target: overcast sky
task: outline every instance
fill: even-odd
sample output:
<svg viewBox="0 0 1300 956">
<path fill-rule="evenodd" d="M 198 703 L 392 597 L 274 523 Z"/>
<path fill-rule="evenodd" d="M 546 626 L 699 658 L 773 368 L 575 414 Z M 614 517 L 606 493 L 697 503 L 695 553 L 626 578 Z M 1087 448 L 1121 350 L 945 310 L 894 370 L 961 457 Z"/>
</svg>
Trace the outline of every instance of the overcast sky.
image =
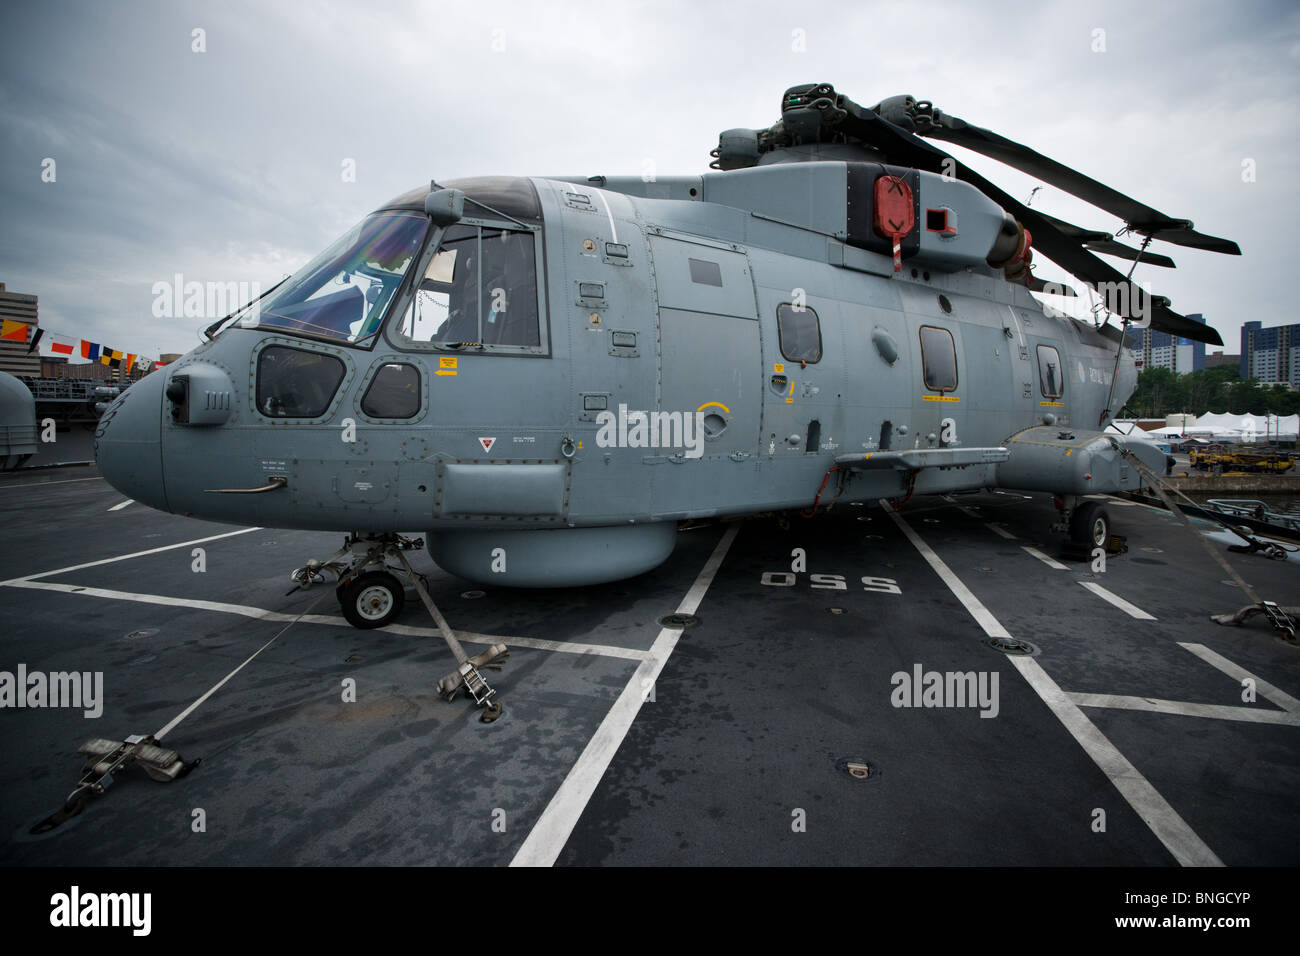
<svg viewBox="0 0 1300 956">
<path fill-rule="evenodd" d="M 637 2 L 548 3 L 96 2 L 8 4 L 0 18 L 0 279 L 12 291 L 39 295 L 42 327 L 146 355 L 191 349 L 207 319 L 154 317 L 154 284 L 180 274 L 188 281 L 274 284 L 386 199 L 424 181 L 479 174 L 640 174 L 650 159 L 658 175 L 702 173 L 723 128 L 768 126 L 779 117 L 779 96 L 791 84 L 826 81 L 864 106 L 904 92 L 1043 152 L 1212 235 L 1236 239 L 1244 256 L 1230 257 L 1156 243 L 1180 265 L 1176 272 L 1141 266 L 1136 274 L 1182 313 L 1203 312 L 1235 354 L 1241 322 L 1260 318 L 1266 326 L 1300 321 L 1285 290 L 1295 269 L 1300 87 L 1300 7 L 1290 2 L 777 3 Z M 1118 231 L 1117 219 L 1045 186 L 1033 206 L 1087 227 Z M 1023 201 L 1036 183 L 992 160 L 958 155 Z M 1046 263 L 1037 272 L 1048 280 L 1065 276 Z M 194 52 L 194 30 L 202 29 L 206 52 Z M 355 161 L 355 182 L 343 181 L 346 160 Z M 54 182 L 42 181 L 47 158 L 54 160 Z M 1244 161 L 1253 160 L 1254 182 L 1243 181 Z"/>
</svg>

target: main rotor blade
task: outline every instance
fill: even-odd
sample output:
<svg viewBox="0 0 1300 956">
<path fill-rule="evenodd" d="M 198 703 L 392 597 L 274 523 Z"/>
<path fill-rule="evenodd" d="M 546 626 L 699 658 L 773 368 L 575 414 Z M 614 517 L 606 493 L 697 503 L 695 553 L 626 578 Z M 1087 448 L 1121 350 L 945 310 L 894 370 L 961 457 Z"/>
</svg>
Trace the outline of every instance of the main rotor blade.
<svg viewBox="0 0 1300 956">
<path fill-rule="evenodd" d="M 1174 269 L 1175 263 L 1171 258 L 1148 250 L 1144 251 L 1117 242 L 1111 234 L 1099 231 L 1087 230 L 1046 214 L 1041 214 L 1062 233 L 1077 240 L 1088 249 L 1145 264 Z"/>
<path fill-rule="evenodd" d="M 1237 242 L 1195 232 L 1192 221 L 1173 218 L 1077 171 L 992 131 L 918 103 L 913 115 L 918 134 L 954 143 L 988 156 L 1060 188 L 1123 219 L 1131 230 L 1180 245 L 1233 255 L 1241 255 Z"/>
<path fill-rule="evenodd" d="M 1144 252 L 1113 240 L 1103 240 L 1099 241 L 1087 241 L 1083 246 L 1089 250 L 1144 264 L 1167 268 L 1175 268 L 1175 263 L 1171 258 L 1148 251 Z"/>
<path fill-rule="evenodd" d="M 1032 291 L 1060 295 L 1068 297 L 1077 297 L 1077 294 L 1072 287 L 1058 283 L 1049 283 L 1045 280 L 1032 275 L 1028 283 L 1028 288 Z"/>
<path fill-rule="evenodd" d="M 1210 326 L 1192 321 L 1170 309 L 1166 299 L 1149 295 L 1125 276 L 1058 228 L 1052 218 L 1023 205 L 972 171 L 958 164 L 957 177 L 977 187 L 1023 224 L 1033 235 L 1033 248 L 1095 289 L 1108 291 L 1103 296 L 1112 311 L 1131 320 L 1149 319 L 1151 328 L 1212 345 L 1224 345 L 1218 332 Z"/>
<path fill-rule="evenodd" d="M 1223 344 L 1218 332 L 1207 325 L 1193 322 L 1169 309 L 1165 300 L 1152 297 L 1122 274 L 1083 247 L 1077 236 L 1068 235 L 1057 226 L 1060 222 L 1021 203 L 996 186 L 943 151 L 873 112 L 843 98 L 841 103 L 844 114 L 835 124 L 840 130 L 883 152 L 891 162 L 911 166 L 940 174 L 949 174 L 977 188 L 1023 224 L 1031 232 L 1035 249 L 1092 287 L 1108 289 L 1106 297 L 1112 311 L 1131 319 L 1150 317 L 1151 327 L 1187 338 L 1215 345 Z"/>
</svg>

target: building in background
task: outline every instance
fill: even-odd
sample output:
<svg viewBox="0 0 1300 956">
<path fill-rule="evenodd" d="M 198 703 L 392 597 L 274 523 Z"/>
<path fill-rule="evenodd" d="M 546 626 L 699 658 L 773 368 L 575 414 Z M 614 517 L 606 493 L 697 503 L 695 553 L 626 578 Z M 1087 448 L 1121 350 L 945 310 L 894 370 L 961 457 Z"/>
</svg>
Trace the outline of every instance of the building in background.
<svg viewBox="0 0 1300 956">
<path fill-rule="evenodd" d="M 38 350 L 28 351 L 30 342 L 38 327 L 38 300 L 36 296 L 7 292 L 4 283 L 0 283 L 0 319 L 5 323 L 22 323 L 28 326 L 25 339 L 20 342 L 14 339 L 0 338 L 0 370 L 16 376 L 41 376 L 41 358 Z"/>
<path fill-rule="evenodd" d="M 1261 321 L 1250 321 L 1243 324 L 1241 335 L 1240 375 L 1244 378 L 1253 378 L 1262 383 L 1286 383 L 1300 389 L 1300 324 L 1294 324 L 1264 328 Z"/>
<path fill-rule="evenodd" d="M 1206 356 L 1205 363 L 1205 367 L 1208 369 L 1225 366 L 1230 366 L 1237 369 L 1240 365 L 1240 355 L 1236 354 L 1229 354 L 1222 352 L 1218 352 Z"/>
<path fill-rule="evenodd" d="M 147 374 L 144 365 L 138 363 L 134 364 L 129 374 L 123 374 L 120 368 L 114 368 L 98 362 L 72 362 L 67 355 L 41 356 L 39 377 L 49 379 L 88 381 L 121 384 L 131 381 L 137 381 Z"/>
<path fill-rule="evenodd" d="M 1182 374 L 1204 369 L 1206 365 L 1205 343 L 1182 338 L 1160 331 L 1148 328 L 1129 332 L 1135 341 L 1132 349 L 1135 361 L 1140 369 L 1160 367 Z M 1205 325 L 1204 315 L 1191 313 L 1186 318 Z"/>
<path fill-rule="evenodd" d="M 59 378 L 71 380 L 86 380 L 113 383 L 141 377 L 134 372 L 129 376 L 124 376 L 119 369 L 97 362 L 83 362 L 73 363 L 69 362 L 63 366 Z"/>
</svg>

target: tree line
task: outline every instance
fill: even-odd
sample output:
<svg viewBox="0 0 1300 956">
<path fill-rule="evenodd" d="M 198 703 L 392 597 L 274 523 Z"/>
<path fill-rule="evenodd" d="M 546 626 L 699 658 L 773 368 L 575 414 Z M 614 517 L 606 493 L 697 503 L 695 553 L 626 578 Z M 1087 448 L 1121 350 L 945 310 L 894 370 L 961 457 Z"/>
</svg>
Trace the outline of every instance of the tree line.
<svg viewBox="0 0 1300 956">
<path fill-rule="evenodd" d="M 1219 366 L 1182 374 L 1160 367 L 1145 368 L 1139 374 L 1137 388 L 1118 416 L 1125 418 L 1162 418 L 1169 414 L 1186 412 L 1197 416 L 1206 412 L 1265 415 L 1270 414 L 1288 416 L 1300 412 L 1300 391 L 1290 389 L 1285 385 L 1265 385 L 1254 379 L 1242 379 L 1237 366 Z"/>
</svg>

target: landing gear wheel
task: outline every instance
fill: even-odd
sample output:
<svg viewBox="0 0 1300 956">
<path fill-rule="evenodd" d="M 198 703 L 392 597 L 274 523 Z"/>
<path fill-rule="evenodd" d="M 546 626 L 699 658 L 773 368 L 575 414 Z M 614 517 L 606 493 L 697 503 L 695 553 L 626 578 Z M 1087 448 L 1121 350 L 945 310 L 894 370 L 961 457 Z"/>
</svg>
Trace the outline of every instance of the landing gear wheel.
<svg viewBox="0 0 1300 956">
<path fill-rule="evenodd" d="M 343 614 L 350 624 L 357 628 L 368 629 L 382 627 L 392 622 L 402 611 L 405 599 L 403 586 L 397 577 L 385 571 L 370 571 L 358 575 L 337 590 Z"/>
<path fill-rule="evenodd" d="M 1070 523 L 1070 537 L 1073 542 L 1091 547 L 1104 547 L 1110 535 L 1110 518 L 1105 508 L 1097 502 L 1087 502 L 1075 510 Z"/>
</svg>

